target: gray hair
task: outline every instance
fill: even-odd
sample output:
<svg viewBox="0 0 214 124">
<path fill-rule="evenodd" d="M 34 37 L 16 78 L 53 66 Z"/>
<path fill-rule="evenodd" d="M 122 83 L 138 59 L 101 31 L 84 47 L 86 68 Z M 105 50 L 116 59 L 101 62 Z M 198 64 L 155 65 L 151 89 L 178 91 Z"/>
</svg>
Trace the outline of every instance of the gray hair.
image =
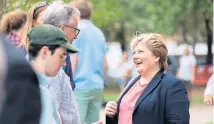
<svg viewBox="0 0 214 124">
<path fill-rule="evenodd" d="M 44 12 L 43 16 L 44 24 L 48 24 L 58 27 L 63 24 L 68 24 L 70 20 L 73 16 L 77 16 L 79 20 L 80 16 L 80 13 L 78 9 L 70 5 L 65 4 L 60 0 L 56 0 L 58 1 L 55 1 L 47 7 L 47 8 Z"/>
</svg>

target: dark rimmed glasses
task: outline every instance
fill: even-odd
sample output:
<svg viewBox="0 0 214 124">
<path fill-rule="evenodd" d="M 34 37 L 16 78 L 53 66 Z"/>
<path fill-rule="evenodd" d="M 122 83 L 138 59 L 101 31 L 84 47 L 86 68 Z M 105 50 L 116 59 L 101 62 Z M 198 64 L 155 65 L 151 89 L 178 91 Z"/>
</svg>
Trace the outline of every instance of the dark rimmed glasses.
<svg viewBox="0 0 214 124">
<path fill-rule="evenodd" d="M 80 31 L 80 29 L 75 28 L 67 24 L 62 24 L 65 25 L 67 27 L 74 29 L 76 37 L 79 33 Z"/>
</svg>

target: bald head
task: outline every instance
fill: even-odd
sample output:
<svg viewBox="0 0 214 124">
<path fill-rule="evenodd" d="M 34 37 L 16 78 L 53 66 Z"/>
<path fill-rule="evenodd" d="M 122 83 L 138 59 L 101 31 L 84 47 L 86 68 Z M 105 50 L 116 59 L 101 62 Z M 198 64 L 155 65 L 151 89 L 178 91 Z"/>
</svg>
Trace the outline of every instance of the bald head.
<svg viewBox="0 0 214 124">
<path fill-rule="evenodd" d="M 185 56 L 188 56 L 190 54 L 190 50 L 187 48 L 185 48 L 184 53 Z"/>
</svg>

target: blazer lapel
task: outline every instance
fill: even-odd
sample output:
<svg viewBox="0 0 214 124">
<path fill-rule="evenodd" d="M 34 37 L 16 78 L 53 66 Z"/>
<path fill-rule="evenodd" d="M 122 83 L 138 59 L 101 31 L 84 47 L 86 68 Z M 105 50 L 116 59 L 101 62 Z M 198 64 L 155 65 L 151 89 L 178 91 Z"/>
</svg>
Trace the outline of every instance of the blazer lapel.
<svg viewBox="0 0 214 124">
<path fill-rule="evenodd" d="M 140 75 L 136 77 L 130 81 L 121 93 L 118 98 L 117 101 L 120 101 L 122 98 L 128 91 L 135 83 L 140 77 Z"/>
<path fill-rule="evenodd" d="M 130 81 L 125 88 L 118 98 L 117 100 L 117 104 L 118 108 L 117 106 L 117 112 L 119 116 L 119 108 L 121 101 L 123 97 L 135 83 L 140 77 L 140 74 L 139 76 Z"/>
<path fill-rule="evenodd" d="M 147 96 L 153 91 L 160 82 L 161 80 L 161 76 L 162 78 L 163 72 L 161 71 L 159 71 L 153 78 L 145 89 L 140 96 L 136 102 L 134 109 L 135 112 L 135 110 L 139 105 L 145 98 Z"/>
</svg>

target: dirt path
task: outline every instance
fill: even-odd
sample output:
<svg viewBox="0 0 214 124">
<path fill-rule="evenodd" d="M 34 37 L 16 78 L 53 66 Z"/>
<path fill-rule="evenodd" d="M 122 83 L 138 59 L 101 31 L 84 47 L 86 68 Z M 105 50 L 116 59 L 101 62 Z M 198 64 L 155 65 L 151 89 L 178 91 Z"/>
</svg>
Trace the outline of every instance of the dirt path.
<svg viewBox="0 0 214 124">
<path fill-rule="evenodd" d="M 192 106 L 190 109 L 190 116 L 191 116 L 190 120 L 190 124 L 207 124 L 207 122 L 212 121 L 213 121 L 214 116 L 213 111 L 214 113 L 214 108 L 212 107 L 208 107 L 201 105 L 200 106 L 198 105 L 196 106 Z"/>
</svg>

